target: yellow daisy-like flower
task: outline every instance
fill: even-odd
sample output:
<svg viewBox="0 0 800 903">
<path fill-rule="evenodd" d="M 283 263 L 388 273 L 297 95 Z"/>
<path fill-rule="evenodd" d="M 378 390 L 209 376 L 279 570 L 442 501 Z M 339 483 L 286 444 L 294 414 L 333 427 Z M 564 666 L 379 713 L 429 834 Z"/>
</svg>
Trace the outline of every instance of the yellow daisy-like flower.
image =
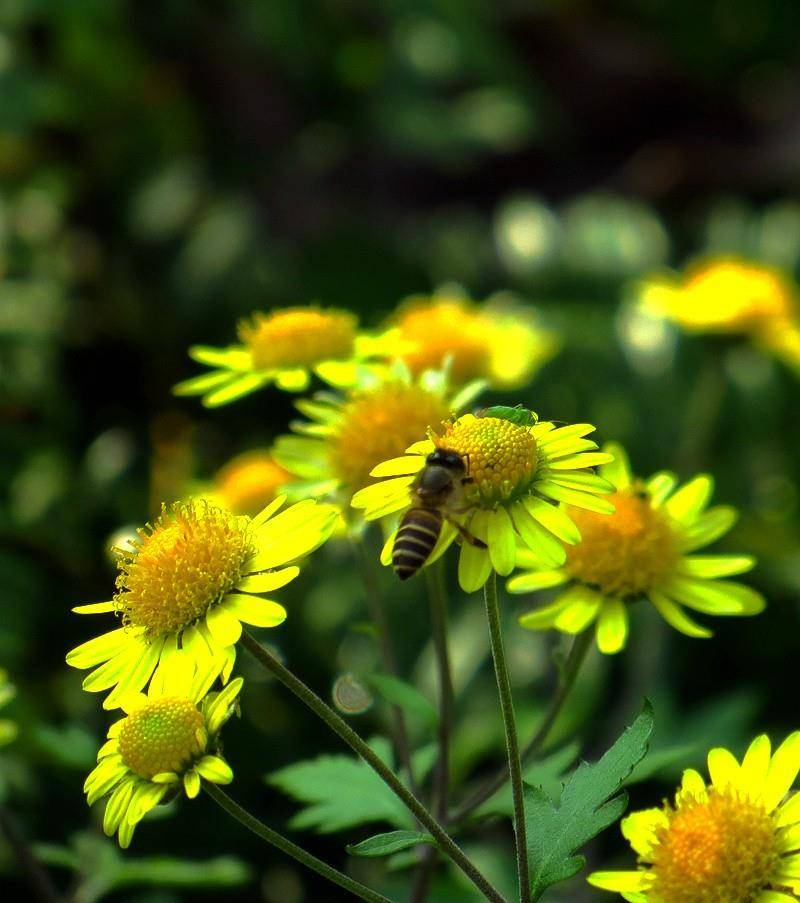
<svg viewBox="0 0 800 903">
<path fill-rule="evenodd" d="M 735 524 L 736 510 L 723 506 L 706 509 L 714 487 L 711 477 L 701 474 L 678 489 L 676 476 L 662 471 L 645 482 L 633 478 L 626 453 L 619 445 L 609 443 L 603 448 L 613 455 L 613 462 L 600 467 L 600 474 L 615 490 L 610 499 L 616 510 L 610 517 L 568 509 L 582 536 L 581 543 L 568 549 L 564 566 L 544 571 L 521 552 L 517 563 L 532 570 L 513 576 L 506 588 L 515 594 L 562 586 L 566 587 L 554 602 L 520 617 L 521 626 L 535 630 L 555 629 L 576 635 L 595 623 L 597 644 L 602 653 L 613 654 L 625 647 L 628 631 L 628 603 L 647 597 L 670 626 L 691 637 L 711 637 L 711 632 L 688 617 L 683 607 L 714 615 L 755 615 L 762 611 L 766 601 L 754 590 L 735 581 L 716 579 L 745 573 L 754 566 L 754 558 L 744 555 L 690 555 L 723 535 Z"/>
<path fill-rule="evenodd" d="M 197 672 L 183 653 L 178 653 L 164 672 L 152 681 L 147 695 L 137 694 L 126 697 L 123 706 L 126 716 L 112 725 L 108 732 L 108 740 L 98 752 L 98 764 L 83 784 L 89 806 L 108 794 L 103 823 L 104 831 L 109 837 L 117 832 L 121 848 L 129 847 L 136 826 L 157 804 L 183 789 L 190 799 L 198 796 L 202 779 L 217 784 L 229 784 L 233 778 L 233 771 L 219 753 L 217 739 L 223 725 L 233 713 L 243 681 L 237 677 L 220 692 L 207 694 L 217 674 L 212 666 Z"/>
<path fill-rule="evenodd" d="M 15 687 L 8 681 L 6 671 L 0 668 L 0 708 L 6 705 L 15 696 L 16 692 Z M 16 737 L 18 732 L 16 723 L 7 719 L 0 719 L 0 746 L 3 746 L 13 741 Z"/>
<path fill-rule="evenodd" d="M 425 565 L 438 559 L 463 529 L 480 543 L 462 542 L 459 563 L 459 583 L 466 592 L 474 591 L 483 586 L 492 571 L 508 576 L 514 568 L 518 546 L 525 548 L 545 567 L 559 567 L 567 556 L 563 545 L 575 543 L 581 538 L 574 522 L 558 503 L 564 502 L 606 515 L 613 511 L 613 506 L 599 495 L 611 491 L 611 485 L 592 472 L 591 468 L 611 460 L 611 454 L 596 452 L 597 444 L 584 437 L 595 430 L 589 423 L 557 427 L 551 422 L 534 422 L 534 416 L 522 409 L 506 409 L 512 417 L 465 415 L 446 424 L 440 434 L 430 431 L 430 438 L 408 447 L 406 455 L 383 462 L 373 469 L 372 476 L 390 478 L 362 489 L 352 498 L 352 506 L 364 510 L 367 521 L 408 510 L 412 503 L 411 489 L 417 475 L 425 466 L 428 455 L 438 448 L 458 453 L 466 465 L 466 480 L 463 484 L 464 510 L 449 513 L 436 545 Z M 384 547 L 382 563 L 390 563 L 395 532 Z"/>
<path fill-rule="evenodd" d="M 285 391 L 300 392 L 308 388 L 313 373 L 332 385 L 351 385 L 356 378 L 360 363 L 372 357 L 386 357 L 391 351 L 388 336 L 372 337 L 359 333 L 357 317 L 348 311 L 307 306 L 300 306 L 256 314 L 238 324 L 238 334 L 241 344 L 222 348 L 195 346 L 188 351 L 191 359 L 214 368 L 211 372 L 179 383 L 173 390 L 176 395 L 201 395 L 205 407 L 217 407 L 241 398 L 269 384 L 274 384 Z"/>
<path fill-rule="evenodd" d="M 209 489 L 203 496 L 226 507 L 235 514 L 254 516 L 281 494 L 284 486 L 292 479 L 292 475 L 276 461 L 272 454 L 264 450 L 251 450 L 235 456 L 216 473 Z"/>
<path fill-rule="evenodd" d="M 464 408 L 481 390 L 483 383 L 473 382 L 454 395 L 449 391 L 447 373 L 442 371 L 425 371 L 415 380 L 404 365 L 396 364 L 390 369 L 373 374 L 358 388 L 352 390 L 343 397 L 322 393 L 314 399 L 297 401 L 296 406 L 311 421 L 293 423 L 291 428 L 303 435 L 278 437 L 274 450 L 275 459 L 299 479 L 286 489 L 300 495 L 316 497 L 334 494 L 346 505 L 355 491 L 368 484 L 371 470 L 380 462 L 403 454 L 407 447 L 430 428 L 437 429 L 453 414 Z"/>
<path fill-rule="evenodd" d="M 638 870 L 594 872 L 587 880 L 595 887 L 618 893 L 630 903 L 792 903 L 800 898 L 800 793 L 788 794 L 800 769 L 800 731 L 790 735 L 772 754 L 768 736 L 758 736 L 750 745 L 741 765 L 726 748 L 714 748 L 708 754 L 709 785 L 696 770 L 686 770 L 673 804 L 633 813 L 622 820 L 621 831 L 639 857 Z"/>
<path fill-rule="evenodd" d="M 451 379 L 455 385 L 462 385 L 472 380 L 485 379 L 494 389 L 512 389 L 525 385 L 556 352 L 559 344 L 554 334 L 538 326 L 532 312 L 521 307 L 507 308 L 490 304 L 479 307 L 461 298 L 442 296 L 416 296 L 407 300 L 393 320 L 401 347 L 400 356 L 415 376 L 426 370 L 441 368 L 449 358 Z"/>
<path fill-rule="evenodd" d="M 275 627 L 284 621 L 287 613 L 280 603 L 254 595 L 273 591 L 293 581 L 300 569 L 287 565 L 321 545 L 330 536 L 339 515 L 333 506 L 304 501 L 276 514 L 286 498 L 281 496 L 254 518 L 234 515 L 203 500 L 190 500 L 165 509 L 155 523 L 141 530 L 132 548 L 118 549 L 117 593 L 111 601 L 77 607 L 75 611 L 82 614 L 117 613 L 124 625 L 80 645 L 66 656 L 68 664 L 80 669 L 95 669 L 84 679 L 83 688 L 96 693 L 113 688 L 103 705 L 109 709 L 119 707 L 125 696 L 144 687 L 157 668 L 165 668 L 179 649 L 185 650 L 200 671 L 204 669 L 210 657 L 221 662 L 222 679 L 227 680 L 235 659 L 235 647 L 244 623 L 262 627 Z"/>
</svg>

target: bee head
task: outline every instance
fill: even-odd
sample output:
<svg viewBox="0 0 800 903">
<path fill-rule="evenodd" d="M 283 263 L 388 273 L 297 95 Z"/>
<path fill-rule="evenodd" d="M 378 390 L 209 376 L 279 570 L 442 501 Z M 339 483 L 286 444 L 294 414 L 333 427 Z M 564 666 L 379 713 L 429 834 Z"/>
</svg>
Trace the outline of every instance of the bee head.
<svg viewBox="0 0 800 903">
<path fill-rule="evenodd" d="M 438 448 L 426 457 L 426 466 L 430 467 L 434 466 L 442 467 L 460 474 L 466 473 L 466 467 L 463 459 L 461 455 L 454 451 L 445 449 Z"/>
</svg>

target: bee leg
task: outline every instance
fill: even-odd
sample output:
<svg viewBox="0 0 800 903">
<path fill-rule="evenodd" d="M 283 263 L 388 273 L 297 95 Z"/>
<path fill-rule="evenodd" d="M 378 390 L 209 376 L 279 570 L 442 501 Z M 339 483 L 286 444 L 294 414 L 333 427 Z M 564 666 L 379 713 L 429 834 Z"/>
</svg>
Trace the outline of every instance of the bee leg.
<svg viewBox="0 0 800 903">
<path fill-rule="evenodd" d="M 475 536 L 454 520 L 448 518 L 448 522 L 457 530 L 463 540 L 476 547 L 485 549 L 488 548 L 487 544 Z"/>
</svg>

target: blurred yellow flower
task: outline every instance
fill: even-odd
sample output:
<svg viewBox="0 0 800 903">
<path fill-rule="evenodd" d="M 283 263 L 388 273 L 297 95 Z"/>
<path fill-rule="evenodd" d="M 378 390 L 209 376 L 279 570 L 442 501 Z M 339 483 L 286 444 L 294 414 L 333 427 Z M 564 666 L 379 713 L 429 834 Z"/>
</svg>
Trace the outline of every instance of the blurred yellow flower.
<svg viewBox="0 0 800 903">
<path fill-rule="evenodd" d="M 737 582 L 717 579 L 743 573 L 754 567 L 754 558 L 744 555 L 698 555 L 688 554 L 715 541 L 733 526 L 737 513 L 730 507 L 706 508 L 714 486 L 710 476 L 700 475 L 676 490 L 677 480 L 671 473 L 658 473 L 645 482 L 633 478 L 626 453 L 619 445 L 608 443 L 603 449 L 613 455 L 613 462 L 600 466 L 600 474 L 615 490 L 609 501 L 616 507 L 612 516 L 600 516 L 588 511 L 567 509 L 581 535 L 581 542 L 569 548 L 562 567 L 543 570 L 521 550 L 516 563 L 524 570 L 510 579 L 507 589 L 514 594 L 565 586 L 555 602 L 521 616 L 521 626 L 535 630 L 555 629 L 576 635 L 596 623 L 596 641 L 602 653 L 613 654 L 625 647 L 628 633 L 628 604 L 646 597 L 672 627 L 691 637 L 709 637 L 712 632 L 690 619 L 683 607 L 714 615 L 755 615 L 762 611 L 766 602 L 758 592 Z"/>
<path fill-rule="evenodd" d="M 450 377 L 454 385 L 460 386 L 472 380 L 484 379 L 495 389 L 516 389 L 529 382 L 537 372 L 558 350 L 558 342 L 554 334 L 537 325 L 533 312 L 522 306 L 506 307 L 490 304 L 479 306 L 462 298 L 443 295 L 413 297 L 404 302 L 393 319 L 401 349 L 400 355 L 415 376 L 428 369 L 440 369 L 449 357 L 450 363 Z"/>
<path fill-rule="evenodd" d="M 713 748 L 708 755 L 709 785 L 696 770 L 686 770 L 673 804 L 632 813 L 621 821 L 622 833 L 638 856 L 639 869 L 630 871 L 602 871 L 591 874 L 587 880 L 595 887 L 618 893 L 631 903 L 790 903 L 800 898 L 800 793 L 788 794 L 800 769 L 800 732 L 792 733 L 772 755 L 769 737 L 761 735 L 751 743 L 741 764 L 726 748 Z"/>
<path fill-rule="evenodd" d="M 592 467 L 612 460 L 610 454 L 596 452 L 596 443 L 583 437 L 595 430 L 589 423 L 557 427 L 551 422 L 535 422 L 531 412 L 508 408 L 511 417 L 463 415 L 408 448 L 405 455 L 384 461 L 372 470 L 372 476 L 388 478 L 358 491 L 352 499 L 352 506 L 364 510 L 367 521 L 405 512 L 412 506 L 411 488 L 431 453 L 438 449 L 456 452 L 465 463 L 466 473 L 462 483 L 463 503 L 459 511 L 449 513 L 434 549 L 423 564 L 433 563 L 464 530 L 480 543 L 462 542 L 459 563 L 459 583 L 469 593 L 482 587 L 493 570 L 507 576 L 514 568 L 518 545 L 528 549 L 543 566 L 558 567 L 565 561 L 564 543 L 575 543 L 578 538 L 577 528 L 558 503 L 565 502 L 605 514 L 614 511 L 611 504 L 598 496 L 612 490 L 610 483 L 591 472 Z M 396 531 L 392 532 L 384 549 L 382 562 L 389 565 Z M 529 415 L 530 422 L 513 422 Z"/>
<path fill-rule="evenodd" d="M 16 737 L 18 732 L 17 726 L 14 722 L 7 719 L 0 719 L 0 747 L 12 742 Z M 0 708 L 6 705 L 15 695 L 15 688 L 8 680 L 6 671 L 0 668 Z"/>
<path fill-rule="evenodd" d="M 98 752 L 98 764 L 83 784 L 89 806 L 108 794 L 103 823 L 105 833 L 110 836 L 117 832 L 121 848 L 129 847 L 136 825 L 165 798 L 183 790 L 190 799 L 196 797 L 201 787 L 201 778 L 212 783 L 225 784 L 232 782 L 233 772 L 219 752 L 217 738 L 222 727 L 233 712 L 243 683 L 241 678 L 234 679 L 219 693 L 208 693 L 217 673 L 213 667 L 198 671 L 185 653 L 178 653 L 151 683 L 147 696 L 139 693 L 127 696 L 122 703 L 126 717 L 113 724 L 108 732 L 108 740 Z"/>
<path fill-rule="evenodd" d="M 278 496 L 286 483 L 292 479 L 292 475 L 280 465 L 267 450 L 251 450 L 235 456 L 216 473 L 208 490 L 204 496 L 223 505 L 235 514 L 254 516 Z"/>
<path fill-rule="evenodd" d="M 400 364 L 373 374 L 361 387 L 352 390 L 342 397 L 324 393 L 313 399 L 297 401 L 296 406 L 311 422 L 296 422 L 291 426 L 300 436 L 282 436 L 277 439 L 274 450 L 275 459 L 299 479 L 286 490 L 303 497 L 338 496 L 344 505 L 348 505 L 353 493 L 367 484 L 372 469 L 382 461 L 402 454 L 410 444 L 430 428 L 439 429 L 448 417 L 462 409 L 479 393 L 482 383 L 473 382 L 454 395 L 448 388 L 447 374 L 440 371 L 425 371 L 416 379 L 412 378 L 406 367 Z"/>
<path fill-rule="evenodd" d="M 386 358 L 394 348 L 390 336 L 374 337 L 359 333 L 356 315 L 348 311 L 321 308 L 309 305 L 256 313 L 238 324 L 238 334 L 241 344 L 222 348 L 195 345 L 188 352 L 192 359 L 213 368 L 211 372 L 179 383 L 173 390 L 176 395 L 201 395 L 204 406 L 217 407 L 241 398 L 269 384 L 274 384 L 285 391 L 300 392 L 308 388 L 313 373 L 332 385 L 350 385 L 355 381 L 360 363 L 373 357 Z"/>
<path fill-rule="evenodd" d="M 236 516 L 203 500 L 189 500 L 164 509 L 154 524 L 138 531 L 139 538 L 128 547 L 118 549 L 117 593 L 111 601 L 75 607 L 78 614 L 115 613 L 122 619 L 122 627 L 83 643 L 67 655 L 67 664 L 80 669 L 96 668 L 84 679 L 83 688 L 94 693 L 113 688 L 103 705 L 110 710 L 120 706 L 127 695 L 144 687 L 154 672 L 167 667 L 181 648 L 201 671 L 210 659 L 217 663 L 224 681 L 228 679 L 235 659 L 235 648 L 244 623 L 262 627 L 275 627 L 285 621 L 286 611 L 278 602 L 253 595 L 270 592 L 288 584 L 300 572 L 296 566 L 284 566 L 318 548 L 331 534 L 339 514 L 333 506 L 304 501 L 276 514 L 286 498 L 282 495 L 255 517 Z"/>
</svg>

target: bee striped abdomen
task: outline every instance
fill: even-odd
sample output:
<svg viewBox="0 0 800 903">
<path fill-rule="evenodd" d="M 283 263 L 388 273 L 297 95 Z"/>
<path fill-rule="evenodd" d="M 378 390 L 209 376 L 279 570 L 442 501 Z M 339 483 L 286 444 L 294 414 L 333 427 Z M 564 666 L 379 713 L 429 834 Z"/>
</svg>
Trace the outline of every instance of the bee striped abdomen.
<svg viewBox="0 0 800 903">
<path fill-rule="evenodd" d="M 392 555 L 393 568 L 400 579 L 404 580 L 414 575 L 424 564 L 435 547 L 442 529 L 443 517 L 437 509 L 412 508 L 405 515 L 398 530 L 393 546 Z"/>
</svg>

